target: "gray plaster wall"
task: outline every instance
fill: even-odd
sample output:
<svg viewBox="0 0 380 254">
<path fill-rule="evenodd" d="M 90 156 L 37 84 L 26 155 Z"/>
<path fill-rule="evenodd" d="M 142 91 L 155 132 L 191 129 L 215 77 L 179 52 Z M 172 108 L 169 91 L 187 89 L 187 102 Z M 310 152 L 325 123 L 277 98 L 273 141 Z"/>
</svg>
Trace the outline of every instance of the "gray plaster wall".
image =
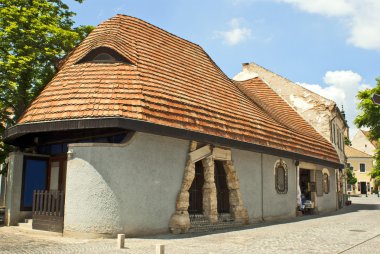
<svg viewBox="0 0 380 254">
<path fill-rule="evenodd" d="M 181 185 L 189 146 L 189 141 L 142 133 L 136 133 L 130 142 L 125 146 L 85 144 L 72 144 L 69 148 L 73 153 L 73 158 L 68 160 L 67 167 L 64 234 L 69 235 L 87 234 L 97 236 L 102 235 L 109 236 L 118 233 L 124 233 L 128 235 L 135 235 L 150 234 L 168 231 L 169 220 L 175 209 L 175 201 Z"/>
<path fill-rule="evenodd" d="M 296 168 L 293 160 L 281 158 L 286 163 L 288 171 L 288 190 L 286 194 L 281 194 L 277 193 L 275 186 L 275 164 L 280 158 L 275 156 L 267 155 L 263 155 L 263 191 L 263 212 L 264 220 L 271 220 L 278 219 L 295 217 L 296 209 L 296 197 L 297 191 L 296 186 Z"/>
<path fill-rule="evenodd" d="M 248 211 L 250 222 L 255 222 L 263 220 L 272 220 L 293 217 L 295 216 L 296 206 L 296 169 L 293 160 L 287 159 L 283 159 L 287 165 L 288 171 L 288 192 L 285 194 L 278 194 L 275 188 L 275 177 L 274 170 L 276 162 L 281 158 L 273 156 L 242 150 L 232 149 L 232 156 L 239 179 L 240 183 L 240 188 L 244 203 L 244 204 Z"/>
<path fill-rule="evenodd" d="M 262 219 L 262 190 L 261 167 L 261 154 L 237 149 L 232 149 L 232 157 L 234 164 L 240 183 L 240 189 L 244 204 L 248 212 L 250 224 L 251 223 L 263 220 Z"/>
<path fill-rule="evenodd" d="M 27 218 L 31 218 L 31 212 L 27 211 L 20 211 L 21 199 L 22 184 L 23 164 L 23 160 L 24 154 L 21 152 L 13 152 L 9 154 L 8 174 L 7 175 L 7 186 L 5 202 L 6 203 L 5 218 L 5 224 L 8 226 L 13 226 L 22 220 Z"/>
<path fill-rule="evenodd" d="M 321 196 L 317 197 L 317 208 L 319 212 L 328 212 L 337 210 L 337 202 L 336 181 L 336 177 L 335 170 L 331 169 L 325 169 L 327 168 L 323 169 L 323 172 L 328 171 L 329 177 L 329 193 L 327 194 L 323 193 L 323 196 Z"/>
</svg>

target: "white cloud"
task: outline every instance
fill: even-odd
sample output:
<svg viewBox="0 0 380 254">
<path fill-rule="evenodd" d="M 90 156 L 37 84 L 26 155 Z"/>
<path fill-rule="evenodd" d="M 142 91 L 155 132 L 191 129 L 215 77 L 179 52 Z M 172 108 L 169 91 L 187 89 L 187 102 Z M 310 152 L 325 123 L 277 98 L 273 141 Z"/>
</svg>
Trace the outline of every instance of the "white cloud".
<svg viewBox="0 0 380 254">
<path fill-rule="evenodd" d="M 234 18 L 230 20 L 229 25 L 229 30 L 223 31 L 219 31 L 215 32 L 216 36 L 222 38 L 226 44 L 231 45 L 235 45 L 246 40 L 250 38 L 252 33 L 250 29 L 246 27 L 242 27 L 241 24 L 240 19 Z"/>
<path fill-rule="evenodd" d="M 348 40 L 349 43 L 359 48 L 380 50 L 380 0 L 276 0 L 276 1 L 290 4 L 306 12 L 332 17 L 336 17 L 344 23 L 348 29 L 350 34 Z"/>
<path fill-rule="evenodd" d="M 353 135 L 356 128 L 353 122 L 355 117 L 359 113 L 356 107 L 357 101 L 356 96 L 359 91 L 365 89 L 371 88 L 371 86 L 363 83 L 363 79 L 359 74 L 354 72 L 350 70 L 343 70 L 339 71 L 327 71 L 323 78 L 326 86 L 322 86 L 318 84 L 297 83 L 312 91 L 336 102 L 336 103 L 340 108 L 342 104 L 346 113 L 346 118 L 350 127 L 350 135 Z"/>
</svg>

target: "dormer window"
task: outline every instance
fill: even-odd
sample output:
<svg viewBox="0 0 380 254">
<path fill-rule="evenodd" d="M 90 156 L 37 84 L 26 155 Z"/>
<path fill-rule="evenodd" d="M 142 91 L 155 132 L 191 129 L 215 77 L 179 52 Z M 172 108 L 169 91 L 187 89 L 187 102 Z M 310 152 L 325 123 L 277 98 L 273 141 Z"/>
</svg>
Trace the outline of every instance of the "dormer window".
<svg viewBox="0 0 380 254">
<path fill-rule="evenodd" d="M 93 61 L 94 62 L 105 63 L 109 63 L 116 62 L 116 61 L 115 57 L 114 57 L 107 53 L 101 53 L 97 55 L 93 58 L 92 62 Z"/>
<path fill-rule="evenodd" d="M 121 63 L 132 64 L 129 60 L 116 51 L 110 48 L 106 47 L 99 47 L 90 51 L 87 55 L 77 62 L 78 64 L 83 63 L 91 62 L 96 63 Z"/>
</svg>

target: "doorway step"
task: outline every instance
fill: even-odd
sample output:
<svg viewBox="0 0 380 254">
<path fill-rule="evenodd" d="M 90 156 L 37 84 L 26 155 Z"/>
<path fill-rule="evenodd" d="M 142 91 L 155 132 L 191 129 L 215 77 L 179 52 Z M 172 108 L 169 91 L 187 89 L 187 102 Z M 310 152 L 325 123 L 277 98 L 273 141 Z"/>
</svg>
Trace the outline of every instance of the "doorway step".
<svg viewBox="0 0 380 254">
<path fill-rule="evenodd" d="M 201 214 L 190 215 L 190 220 L 191 226 L 188 232 L 191 233 L 209 232 L 213 231 L 240 227 L 244 225 L 244 223 L 234 221 L 233 219 L 229 213 L 218 214 L 218 222 L 215 224 L 211 224 L 208 219 L 208 218 Z"/>
<path fill-rule="evenodd" d="M 21 228 L 26 229 L 32 229 L 32 224 L 33 220 L 31 219 L 25 219 L 24 222 L 17 223 L 19 224 L 17 225 Z"/>
</svg>

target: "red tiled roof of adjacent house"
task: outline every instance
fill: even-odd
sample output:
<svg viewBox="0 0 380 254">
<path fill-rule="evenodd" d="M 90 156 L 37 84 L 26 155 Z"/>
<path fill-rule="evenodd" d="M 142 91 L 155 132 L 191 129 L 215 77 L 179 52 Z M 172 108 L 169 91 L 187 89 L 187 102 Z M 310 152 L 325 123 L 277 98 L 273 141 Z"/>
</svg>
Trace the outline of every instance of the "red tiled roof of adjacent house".
<svg viewBox="0 0 380 254">
<path fill-rule="evenodd" d="M 254 144 L 308 156 L 335 163 L 340 163 L 334 147 L 314 130 L 294 116 L 293 110 L 283 106 L 285 102 L 277 99 L 272 103 L 279 110 L 273 111 L 277 116 L 270 116 L 267 110 L 262 108 L 256 99 L 270 107 L 271 100 L 264 100 L 265 96 L 253 97 L 249 98 L 223 73 L 201 47 L 136 18 L 122 15 L 117 15 L 97 27 L 69 56 L 62 66 L 59 72 L 31 105 L 19 121 L 18 125 L 29 123 L 75 119 L 115 117 L 134 119 L 147 122 Z M 109 47 L 127 59 L 133 64 L 117 63 L 77 63 L 97 47 Z M 287 117 L 294 122 L 287 124 L 282 119 Z M 262 94 L 267 93 L 262 87 Z"/>
</svg>

